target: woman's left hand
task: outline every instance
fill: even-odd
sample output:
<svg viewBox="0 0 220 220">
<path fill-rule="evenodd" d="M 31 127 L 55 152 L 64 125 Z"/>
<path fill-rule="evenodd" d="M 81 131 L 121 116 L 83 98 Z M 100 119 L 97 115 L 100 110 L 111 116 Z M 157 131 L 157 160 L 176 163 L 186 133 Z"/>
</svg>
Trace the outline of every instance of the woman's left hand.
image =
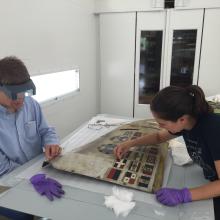
<svg viewBox="0 0 220 220">
<path fill-rule="evenodd" d="M 156 199 L 161 203 L 168 206 L 175 206 L 181 203 L 185 203 L 193 201 L 192 200 L 191 194 L 189 190 L 190 189 L 185 188 L 181 189 L 165 188 L 162 188 L 156 192 Z"/>
</svg>

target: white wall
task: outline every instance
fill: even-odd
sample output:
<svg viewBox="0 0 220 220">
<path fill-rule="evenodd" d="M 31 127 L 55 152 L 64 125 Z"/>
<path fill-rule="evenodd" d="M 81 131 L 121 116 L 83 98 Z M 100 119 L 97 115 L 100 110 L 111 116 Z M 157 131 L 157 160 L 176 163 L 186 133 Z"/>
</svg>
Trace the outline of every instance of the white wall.
<svg viewBox="0 0 220 220">
<path fill-rule="evenodd" d="M 96 19 L 93 14 L 94 8 L 94 4 L 93 0 L 17 0 L 0 0 L 0 58 L 10 55 L 15 55 L 23 60 L 27 66 L 31 75 L 41 74 L 56 71 L 65 70 L 76 66 L 80 68 L 80 93 L 76 95 L 49 106 L 44 107 L 45 116 L 50 124 L 56 127 L 59 135 L 62 138 L 82 123 L 97 113 L 97 92 L 96 53 L 97 45 Z"/>
</svg>

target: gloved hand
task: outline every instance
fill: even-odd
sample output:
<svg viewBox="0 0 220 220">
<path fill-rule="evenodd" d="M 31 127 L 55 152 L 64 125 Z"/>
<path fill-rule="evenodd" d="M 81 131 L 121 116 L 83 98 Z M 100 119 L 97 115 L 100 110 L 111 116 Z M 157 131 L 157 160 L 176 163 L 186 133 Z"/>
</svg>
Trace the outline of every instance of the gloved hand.
<svg viewBox="0 0 220 220">
<path fill-rule="evenodd" d="M 62 185 L 58 182 L 55 180 L 51 178 L 46 178 L 45 174 L 36 174 L 30 178 L 30 181 L 35 189 L 39 194 L 44 195 L 51 201 L 53 201 L 54 197 L 60 198 L 64 193 L 64 192 L 62 189 Z"/>
<path fill-rule="evenodd" d="M 165 205 L 169 206 L 173 206 L 177 205 L 181 203 L 185 203 L 193 201 L 192 200 L 191 194 L 190 192 L 187 188 L 179 189 L 166 188 L 162 188 L 156 192 L 156 197 L 159 202 Z"/>
</svg>

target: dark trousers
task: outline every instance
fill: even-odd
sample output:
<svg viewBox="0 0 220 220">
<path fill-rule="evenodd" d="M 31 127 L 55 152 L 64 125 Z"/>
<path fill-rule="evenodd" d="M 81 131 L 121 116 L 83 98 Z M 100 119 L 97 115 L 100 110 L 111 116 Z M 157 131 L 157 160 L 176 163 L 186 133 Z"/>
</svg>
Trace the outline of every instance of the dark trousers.
<svg viewBox="0 0 220 220">
<path fill-rule="evenodd" d="M 215 197 L 217 198 L 213 198 L 214 208 L 215 220 L 220 220 L 220 197 Z"/>
<path fill-rule="evenodd" d="M 10 219 L 15 220 L 33 220 L 33 217 L 35 216 L 32 215 L 20 212 L 5 208 L 1 207 L 0 208 L 0 215 L 1 215 Z"/>
</svg>

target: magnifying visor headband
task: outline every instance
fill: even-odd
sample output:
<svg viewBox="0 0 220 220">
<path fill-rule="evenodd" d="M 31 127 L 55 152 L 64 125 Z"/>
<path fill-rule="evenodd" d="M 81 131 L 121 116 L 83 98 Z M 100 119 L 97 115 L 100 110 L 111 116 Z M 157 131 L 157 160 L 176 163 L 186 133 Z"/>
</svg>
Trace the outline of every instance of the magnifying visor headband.
<svg viewBox="0 0 220 220">
<path fill-rule="evenodd" d="M 19 97 L 30 96 L 35 95 L 36 93 L 36 88 L 32 80 L 31 79 L 26 82 L 22 84 L 16 85 L 6 85 L 0 84 L 0 90 L 4 92 L 5 92 L 6 95 L 13 100 L 15 100 L 19 98 Z"/>
</svg>

